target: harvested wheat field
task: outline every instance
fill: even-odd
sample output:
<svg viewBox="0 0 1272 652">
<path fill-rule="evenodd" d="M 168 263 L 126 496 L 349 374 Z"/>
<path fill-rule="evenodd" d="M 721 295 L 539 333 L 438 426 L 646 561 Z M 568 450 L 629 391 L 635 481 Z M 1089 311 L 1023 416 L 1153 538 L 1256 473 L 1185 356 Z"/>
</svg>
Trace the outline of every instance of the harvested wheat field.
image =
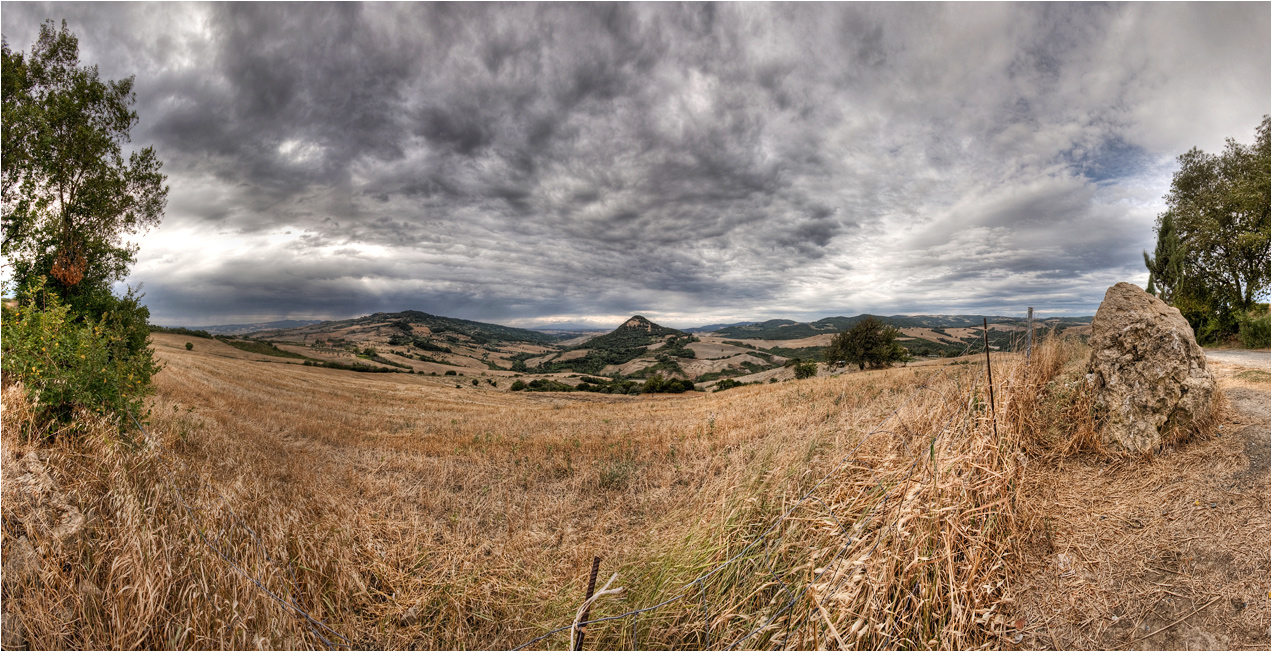
<svg viewBox="0 0 1272 652">
<path fill-rule="evenodd" d="M 1018 355 L 994 356 L 992 407 L 982 359 L 682 395 L 517 394 L 398 374 L 364 374 L 184 350 L 176 336 L 154 335 L 162 370 L 146 431 L 121 440 L 112 424 L 82 417 L 78 435 L 31 432 L 20 384 L 3 392 L 5 630 L 31 648 L 459 648 L 567 647 L 594 555 L 602 558 L 598 589 L 613 575 L 624 591 L 594 602 L 585 648 L 994 648 L 1198 644 L 1167 625 L 1198 606 L 1218 644 L 1267 643 L 1267 466 L 1244 473 L 1238 436 L 1185 440 L 1158 461 L 1120 460 L 1098 452 L 1090 401 L 1079 381 L 1085 349 L 1059 339 L 1038 347 L 1028 367 Z M 15 566 L 8 551 L 28 548 L 27 565 Z M 1179 596 L 1174 604 L 1158 600 L 1158 587 Z"/>
</svg>

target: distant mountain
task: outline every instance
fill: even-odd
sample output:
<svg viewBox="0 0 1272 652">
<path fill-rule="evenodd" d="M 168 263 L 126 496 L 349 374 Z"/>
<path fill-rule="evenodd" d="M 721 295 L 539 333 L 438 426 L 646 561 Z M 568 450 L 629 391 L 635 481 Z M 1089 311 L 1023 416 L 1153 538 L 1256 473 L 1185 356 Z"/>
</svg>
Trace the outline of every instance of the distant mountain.
<svg viewBox="0 0 1272 652">
<path fill-rule="evenodd" d="M 528 330 L 550 333 L 586 333 L 605 332 L 605 328 L 598 327 L 594 325 L 575 322 L 556 322 L 533 327 Z"/>
<path fill-rule="evenodd" d="M 725 328 L 749 325 L 757 322 L 745 321 L 728 324 L 711 324 L 692 328 L 682 329 L 684 332 L 691 333 L 710 333 Z"/>
<path fill-rule="evenodd" d="M 783 340 L 801 339 L 821 334 L 841 332 L 872 315 L 864 314 L 851 317 L 830 317 L 807 323 L 781 319 L 749 324 L 727 326 L 710 332 L 714 336 L 744 339 Z M 1023 324 L 1024 320 L 1017 317 L 971 315 L 895 315 L 891 316 L 874 316 L 880 320 L 899 328 L 919 327 L 924 328 L 964 328 L 980 326 L 986 318 L 990 324 Z M 1046 324 L 1079 325 L 1090 323 L 1091 317 L 1067 317 L 1046 319 Z"/>
<path fill-rule="evenodd" d="M 652 322 L 640 315 L 635 315 L 611 332 L 591 339 L 584 343 L 580 348 L 597 349 L 612 349 L 619 350 L 646 346 L 665 340 L 667 336 L 688 336 L 685 332 L 661 326 Z"/>
<path fill-rule="evenodd" d="M 209 326 L 187 327 L 196 330 L 202 330 L 215 335 L 240 335 L 269 330 L 287 329 L 307 326 L 320 323 L 322 320 L 281 320 L 277 321 L 243 324 L 232 324 Z"/>
<path fill-rule="evenodd" d="M 419 311 L 408 310 L 395 313 L 377 313 L 352 319 L 312 323 L 298 328 L 289 328 L 284 332 L 259 330 L 255 335 L 265 338 L 295 336 L 324 333 L 347 328 L 376 326 L 387 329 L 395 329 L 406 335 L 409 331 L 402 326 L 424 325 L 434 336 L 450 333 L 461 335 L 474 344 L 482 344 L 502 342 L 523 342 L 546 345 L 550 345 L 560 341 L 560 337 L 536 331 L 468 320 L 433 315 Z"/>
</svg>

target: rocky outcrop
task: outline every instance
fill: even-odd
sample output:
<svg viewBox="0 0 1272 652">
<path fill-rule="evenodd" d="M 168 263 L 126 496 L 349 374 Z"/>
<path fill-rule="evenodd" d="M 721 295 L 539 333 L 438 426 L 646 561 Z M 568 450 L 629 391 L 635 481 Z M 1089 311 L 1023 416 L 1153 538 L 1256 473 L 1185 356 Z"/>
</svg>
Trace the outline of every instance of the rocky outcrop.
<svg viewBox="0 0 1272 652">
<path fill-rule="evenodd" d="M 1154 451 L 1161 446 L 1163 435 L 1173 427 L 1185 428 L 1208 413 L 1216 386 L 1213 376 L 1207 371 L 1205 354 L 1195 341 L 1193 330 L 1178 310 L 1129 283 L 1119 283 L 1109 288 L 1092 322 L 1090 370 L 1098 401 L 1107 408 L 1105 439 L 1133 451 Z"/>
</svg>

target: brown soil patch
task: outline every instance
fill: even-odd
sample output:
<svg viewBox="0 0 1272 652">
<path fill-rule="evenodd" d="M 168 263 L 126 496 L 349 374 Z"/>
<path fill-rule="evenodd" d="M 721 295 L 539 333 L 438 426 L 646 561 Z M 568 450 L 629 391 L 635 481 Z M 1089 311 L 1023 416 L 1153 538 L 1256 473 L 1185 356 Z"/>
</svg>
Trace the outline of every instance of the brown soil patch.
<svg viewBox="0 0 1272 652">
<path fill-rule="evenodd" d="M 1021 645 L 1026 648 L 1139 649 L 1236 649 L 1269 647 L 1270 547 L 1269 506 L 1269 392 L 1266 380 L 1259 389 L 1236 377 L 1246 369 L 1230 365 L 1211 364 L 1229 401 L 1230 415 L 1208 439 L 1189 443 L 1150 459 L 1109 460 L 1095 457 L 1072 459 L 1029 473 L 1021 494 L 1037 524 L 1024 550 L 1016 598 L 1026 624 Z"/>
</svg>

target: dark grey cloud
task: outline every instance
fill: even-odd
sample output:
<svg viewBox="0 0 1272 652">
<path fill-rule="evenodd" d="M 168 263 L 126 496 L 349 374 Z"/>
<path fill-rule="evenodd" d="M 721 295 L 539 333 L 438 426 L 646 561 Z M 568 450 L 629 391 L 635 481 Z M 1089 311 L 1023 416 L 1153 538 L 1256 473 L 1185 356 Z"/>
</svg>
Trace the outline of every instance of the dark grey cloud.
<svg viewBox="0 0 1272 652">
<path fill-rule="evenodd" d="M 137 75 L 138 144 L 155 144 L 170 176 L 170 206 L 163 226 L 145 237 L 130 283 L 144 283 L 157 322 L 178 323 L 347 315 L 406 308 L 521 324 L 560 320 L 612 322 L 637 311 L 673 324 L 861 312 L 1018 312 L 1027 304 L 1055 312 L 1091 313 L 1111 282 L 1143 279 L 1138 250 L 1149 247 L 1174 156 L 1195 145 L 1215 151 L 1229 135 L 1246 141 L 1269 106 L 1269 7 L 1265 4 L 492 4 L 6 4 L 3 31 L 11 46 L 27 50 L 43 18 L 65 19 L 81 40 L 83 57 L 110 78 Z"/>
</svg>

